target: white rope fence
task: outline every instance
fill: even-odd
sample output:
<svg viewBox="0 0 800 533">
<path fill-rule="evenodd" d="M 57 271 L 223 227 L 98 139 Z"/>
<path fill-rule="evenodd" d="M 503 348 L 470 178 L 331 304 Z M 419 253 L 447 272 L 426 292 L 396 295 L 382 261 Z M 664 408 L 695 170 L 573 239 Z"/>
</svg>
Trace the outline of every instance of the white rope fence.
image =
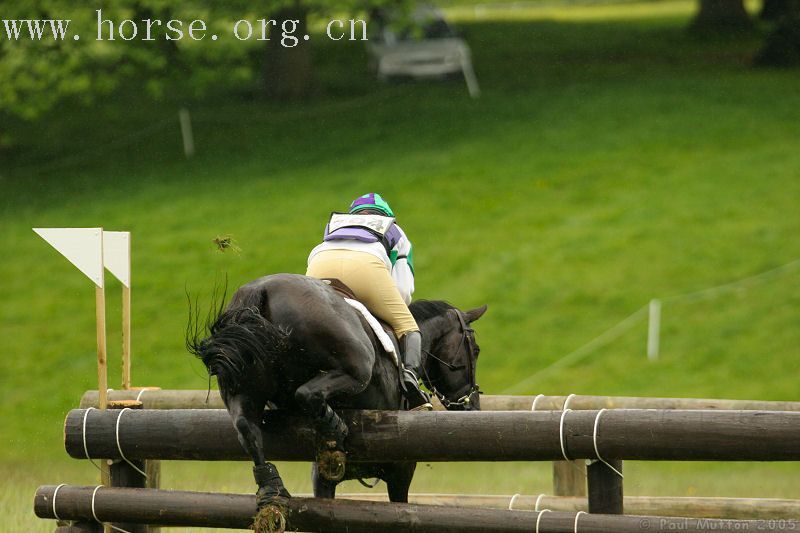
<svg viewBox="0 0 800 533">
<path fill-rule="evenodd" d="M 646 311 L 646 307 L 643 306 L 614 326 L 599 336 L 559 359 L 539 370 L 512 386 L 504 390 L 499 394 L 511 394 L 514 392 L 525 389 L 536 382 L 540 377 L 553 371 L 581 360 L 593 352 L 595 349 L 605 345 L 614 340 L 630 329 Z"/>
<path fill-rule="evenodd" d="M 778 267 L 728 283 L 696 291 L 678 294 L 652 300 L 597 337 L 504 390 L 499 394 L 511 394 L 525 390 L 536 382 L 540 377 L 560 368 L 573 364 L 585 358 L 598 348 L 606 345 L 628 331 L 646 315 L 650 318 L 648 330 L 648 344 L 647 348 L 648 358 L 652 360 L 657 359 L 660 336 L 661 309 L 664 303 L 689 303 L 712 299 L 725 293 L 763 283 L 771 279 L 793 271 L 800 267 L 800 258 Z"/>
</svg>

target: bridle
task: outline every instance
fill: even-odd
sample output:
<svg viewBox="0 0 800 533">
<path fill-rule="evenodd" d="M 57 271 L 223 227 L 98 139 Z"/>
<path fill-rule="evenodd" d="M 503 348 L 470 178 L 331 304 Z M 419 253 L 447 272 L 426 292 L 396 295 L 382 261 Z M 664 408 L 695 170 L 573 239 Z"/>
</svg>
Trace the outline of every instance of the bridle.
<svg viewBox="0 0 800 533">
<path fill-rule="evenodd" d="M 451 401 L 437 389 L 428 375 L 427 371 L 423 365 L 423 369 L 428 385 L 433 393 L 448 411 L 452 407 L 466 407 L 473 403 L 471 399 L 473 395 L 481 393 L 479 386 L 476 382 L 475 367 L 474 361 L 476 353 L 476 347 L 473 336 L 474 330 L 468 325 L 463 316 L 458 310 L 454 309 L 452 311 L 458 319 L 461 329 L 462 336 L 456 355 L 461 352 L 462 347 L 466 349 L 467 360 L 466 364 L 456 365 L 447 362 L 436 356 L 427 350 L 423 350 L 427 356 L 441 363 L 448 370 L 453 372 L 467 369 L 467 379 L 466 392 L 460 396 L 457 400 Z"/>
</svg>

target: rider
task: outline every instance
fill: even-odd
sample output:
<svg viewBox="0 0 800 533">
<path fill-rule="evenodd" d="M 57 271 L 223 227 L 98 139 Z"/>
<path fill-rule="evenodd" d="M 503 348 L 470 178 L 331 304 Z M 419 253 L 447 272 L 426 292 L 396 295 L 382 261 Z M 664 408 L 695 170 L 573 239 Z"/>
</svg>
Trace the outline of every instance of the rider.
<svg viewBox="0 0 800 533">
<path fill-rule="evenodd" d="M 402 357 L 402 382 L 405 396 L 411 410 L 431 410 L 430 397 L 420 389 L 418 376 L 421 369 L 421 333 L 408 307 L 414 290 L 414 269 L 411 243 L 395 220 L 393 212 L 388 203 L 377 193 L 369 193 L 354 199 L 348 213 L 333 213 L 325 229 L 323 242 L 314 248 L 309 255 L 306 275 L 317 278 L 336 278 L 348 285 L 355 295 L 371 312 L 391 326 L 400 342 Z"/>
</svg>

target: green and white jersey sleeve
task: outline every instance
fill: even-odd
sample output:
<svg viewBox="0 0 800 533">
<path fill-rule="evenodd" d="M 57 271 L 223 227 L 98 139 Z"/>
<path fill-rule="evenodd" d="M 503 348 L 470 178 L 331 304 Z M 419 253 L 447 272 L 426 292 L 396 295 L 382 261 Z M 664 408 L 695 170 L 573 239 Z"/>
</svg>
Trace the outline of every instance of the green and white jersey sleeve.
<svg viewBox="0 0 800 533">
<path fill-rule="evenodd" d="M 413 293 L 415 289 L 414 284 L 413 250 L 412 245 L 403 231 L 398 225 L 397 227 L 402 235 L 390 254 L 390 258 L 392 265 L 391 275 L 403 299 L 407 305 L 411 303 Z"/>
</svg>

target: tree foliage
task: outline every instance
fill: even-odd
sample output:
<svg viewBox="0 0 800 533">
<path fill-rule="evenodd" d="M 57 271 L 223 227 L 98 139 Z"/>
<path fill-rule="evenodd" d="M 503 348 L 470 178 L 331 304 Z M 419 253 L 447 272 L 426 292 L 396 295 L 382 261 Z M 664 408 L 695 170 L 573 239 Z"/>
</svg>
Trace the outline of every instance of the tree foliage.
<svg viewBox="0 0 800 533">
<path fill-rule="evenodd" d="M 690 26 L 691 30 L 698 33 L 739 31 L 753 28 L 753 23 L 744 5 L 744 0 L 699 0 L 698 11 Z"/>
<path fill-rule="evenodd" d="M 756 57 L 756 64 L 761 66 L 778 67 L 790 67 L 800 65 L 800 0 L 779 0 L 772 2 L 769 10 L 766 14 L 762 13 L 766 19 L 772 21 L 775 25 L 772 31 L 768 36 L 765 44 Z M 767 12 L 767 3 L 763 8 Z"/>
<path fill-rule="evenodd" d="M 16 0 L 3 3 L 0 20 L 65 19 L 70 21 L 67 39 L 55 40 L 48 34 L 41 40 L 31 40 L 24 29 L 24 38 L 9 39 L 4 27 L 0 25 L 0 109 L 0 115 L 34 118 L 66 97 L 89 99 L 128 83 L 134 83 L 157 96 L 178 83 L 185 90 L 201 92 L 214 85 L 252 83 L 264 74 L 263 52 L 275 40 L 257 41 L 260 31 L 256 20 L 273 18 L 277 13 L 327 14 L 356 13 L 369 7 L 361 1 L 306 0 L 301 4 L 296 0 L 249 2 L 245 0 L 213 1 L 185 0 L 179 3 L 166 0 L 105 0 L 89 5 L 69 0 Z M 200 19 L 208 24 L 207 36 L 199 41 L 186 37 L 176 41 L 167 39 L 168 30 L 164 25 L 151 27 L 154 41 L 143 41 L 144 19 L 182 20 L 184 32 L 191 20 Z M 97 9 L 102 10 L 102 19 L 111 20 L 117 25 L 127 18 L 137 22 L 139 35 L 132 41 L 97 39 Z M 233 24 L 242 18 L 253 24 L 256 36 L 246 41 L 237 40 L 232 33 Z M 219 40 L 211 41 L 211 34 L 219 34 Z M 80 40 L 72 40 L 74 34 L 80 34 Z M 271 34 L 281 29 L 270 27 Z"/>
</svg>

